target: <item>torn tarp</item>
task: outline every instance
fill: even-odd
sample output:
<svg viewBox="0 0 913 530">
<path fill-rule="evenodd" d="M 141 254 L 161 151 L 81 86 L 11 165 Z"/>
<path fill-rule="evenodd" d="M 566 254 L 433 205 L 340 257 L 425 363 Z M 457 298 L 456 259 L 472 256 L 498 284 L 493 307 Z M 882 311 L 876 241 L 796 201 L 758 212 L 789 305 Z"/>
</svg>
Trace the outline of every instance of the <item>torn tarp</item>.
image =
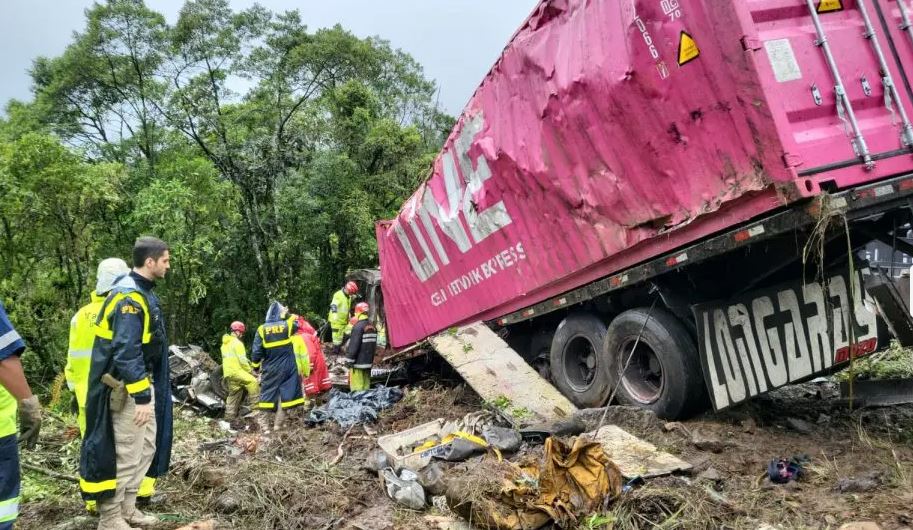
<svg viewBox="0 0 913 530">
<path fill-rule="evenodd" d="M 328 421 L 335 421 L 341 426 L 346 428 L 358 423 L 372 422 L 376 420 L 380 411 L 387 409 L 403 398 L 403 391 L 396 387 L 389 387 L 379 386 L 369 390 L 351 393 L 346 393 L 333 388 L 329 395 L 329 399 L 326 404 L 311 411 L 307 421 L 311 424 L 319 424 Z"/>
</svg>

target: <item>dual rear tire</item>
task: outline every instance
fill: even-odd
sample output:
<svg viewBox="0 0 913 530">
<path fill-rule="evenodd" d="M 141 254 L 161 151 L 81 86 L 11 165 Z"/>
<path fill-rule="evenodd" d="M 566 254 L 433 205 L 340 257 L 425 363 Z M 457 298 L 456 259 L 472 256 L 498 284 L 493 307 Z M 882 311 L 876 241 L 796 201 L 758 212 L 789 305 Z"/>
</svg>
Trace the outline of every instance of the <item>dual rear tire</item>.
<svg viewBox="0 0 913 530">
<path fill-rule="evenodd" d="M 638 308 L 623 312 L 614 318 L 608 326 L 596 315 L 589 313 L 573 313 L 559 325 L 553 338 L 550 356 L 552 378 L 557 388 L 579 407 L 598 407 L 606 404 L 614 389 L 617 402 L 651 410 L 664 419 L 678 419 L 686 417 L 706 407 L 707 396 L 695 341 L 683 323 L 667 311 L 655 308 Z"/>
</svg>

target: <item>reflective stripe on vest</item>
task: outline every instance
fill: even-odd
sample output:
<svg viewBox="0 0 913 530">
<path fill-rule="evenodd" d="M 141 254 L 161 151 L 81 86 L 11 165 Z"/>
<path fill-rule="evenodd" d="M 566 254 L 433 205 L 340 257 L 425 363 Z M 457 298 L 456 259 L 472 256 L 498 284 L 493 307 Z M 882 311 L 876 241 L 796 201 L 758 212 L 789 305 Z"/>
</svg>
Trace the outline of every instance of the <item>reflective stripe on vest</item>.
<svg viewBox="0 0 913 530">
<path fill-rule="evenodd" d="M 291 344 L 293 332 L 293 324 L 296 319 L 290 318 L 284 322 L 287 326 L 285 331 L 288 335 L 286 338 L 275 341 L 267 341 L 264 329 L 265 325 L 261 325 L 258 330 L 264 348 L 274 348 Z"/>
<path fill-rule="evenodd" d="M 71 350 L 68 354 L 70 359 L 82 359 L 91 358 L 92 354 L 92 349 L 86 349 L 82 350 Z"/>
<path fill-rule="evenodd" d="M 90 494 L 94 494 L 116 489 L 116 479 L 107 480 L 99 482 L 93 482 L 87 481 L 80 477 L 80 487 L 82 491 Z"/>
<path fill-rule="evenodd" d="M 0 523 L 3 523 L 15 520 L 19 513 L 19 507 L 20 497 L 18 496 L 11 499 L 0 501 Z"/>
<path fill-rule="evenodd" d="M 0 336 L 0 350 L 2 350 L 11 344 L 22 339 L 18 332 L 14 329 L 13 329 Z"/>
<path fill-rule="evenodd" d="M 144 313 L 144 318 L 142 340 L 142 344 L 148 344 L 151 340 L 150 312 L 144 296 L 138 292 L 134 291 L 129 293 L 116 293 L 108 298 L 100 314 L 101 316 L 94 327 L 96 336 L 108 340 L 113 340 L 113 332 L 110 328 L 109 318 L 118 302 L 129 297 L 140 305 Z"/>
</svg>

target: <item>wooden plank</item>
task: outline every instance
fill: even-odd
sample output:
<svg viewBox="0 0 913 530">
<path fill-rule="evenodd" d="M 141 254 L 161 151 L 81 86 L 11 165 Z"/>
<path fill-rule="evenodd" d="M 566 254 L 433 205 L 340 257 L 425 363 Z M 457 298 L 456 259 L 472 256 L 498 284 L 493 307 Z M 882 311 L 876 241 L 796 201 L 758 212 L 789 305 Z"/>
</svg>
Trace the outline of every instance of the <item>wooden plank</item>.
<svg viewBox="0 0 913 530">
<path fill-rule="evenodd" d="M 444 332 L 430 339 L 435 350 L 446 359 L 473 389 L 486 401 L 504 404 L 504 411 L 516 420 L 516 424 L 528 424 L 545 422 L 570 417 L 577 409 L 570 401 L 542 377 L 499 337 L 480 321 L 454 330 Z"/>
</svg>

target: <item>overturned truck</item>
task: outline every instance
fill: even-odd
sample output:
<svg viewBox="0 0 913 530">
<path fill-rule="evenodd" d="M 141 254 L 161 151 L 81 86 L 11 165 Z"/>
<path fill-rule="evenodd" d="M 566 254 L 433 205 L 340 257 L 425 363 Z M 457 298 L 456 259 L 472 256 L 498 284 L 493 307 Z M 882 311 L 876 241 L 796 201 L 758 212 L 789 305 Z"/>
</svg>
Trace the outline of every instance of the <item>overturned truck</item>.
<svg viewBox="0 0 913 530">
<path fill-rule="evenodd" d="M 897 236 L 909 230 L 913 200 L 913 35 L 907 3 L 893 0 L 544 0 L 528 17 L 470 100 L 428 176 L 394 219 L 376 224 L 381 272 L 371 295 L 383 302 L 375 317 L 385 321 L 391 347 L 402 349 L 453 326 L 484 320 L 578 406 L 602 406 L 616 386 L 618 399 L 676 419 L 711 405 L 718 411 L 767 391 L 839 369 L 853 358 L 887 347 L 891 334 L 910 343 L 909 282 L 899 285 L 893 276 L 870 268 L 860 254 L 866 243 L 880 241 L 904 251 L 911 246 Z"/>
</svg>

